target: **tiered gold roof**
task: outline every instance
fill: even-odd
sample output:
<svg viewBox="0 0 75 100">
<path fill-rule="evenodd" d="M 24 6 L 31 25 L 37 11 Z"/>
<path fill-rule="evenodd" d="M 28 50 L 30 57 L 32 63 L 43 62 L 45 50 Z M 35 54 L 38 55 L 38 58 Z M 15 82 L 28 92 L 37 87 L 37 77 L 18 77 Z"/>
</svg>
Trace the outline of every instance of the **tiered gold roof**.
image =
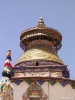
<svg viewBox="0 0 75 100">
<path fill-rule="evenodd" d="M 20 58 L 17 62 L 16 64 L 18 64 L 25 61 L 38 60 L 47 60 L 56 62 L 64 65 L 64 64 L 59 57 L 54 51 L 50 50 L 50 48 L 46 47 L 46 46 L 38 48 L 35 44 L 33 47 L 29 48 L 30 49 L 26 51 Z M 40 34 L 43 35 L 49 35 L 47 36 L 52 37 L 56 40 L 54 41 L 58 43 L 55 45 L 57 45 L 62 41 L 62 37 L 61 33 L 56 30 L 55 29 L 46 27 L 46 25 L 45 25 L 42 17 L 41 17 L 38 23 L 37 27 L 31 28 L 24 31 L 22 33 L 20 37 L 20 39 L 21 43 L 25 45 L 25 42 L 29 40 L 26 40 L 31 37 L 34 37 L 36 34 L 36 36 Z"/>
<path fill-rule="evenodd" d="M 56 62 L 64 65 L 64 64 L 57 54 L 56 53 L 45 46 L 46 47 L 42 47 L 38 48 L 37 46 L 34 46 L 31 48 L 23 54 L 17 62 L 16 64 L 26 61 L 37 60 L 47 60 Z"/>
<path fill-rule="evenodd" d="M 45 35 L 50 37 L 54 37 L 53 38 L 58 40 L 59 42 L 62 41 L 62 37 L 61 33 L 57 30 L 53 28 L 47 27 L 46 26 L 44 23 L 43 18 L 41 16 L 40 18 L 37 26 L 32 28 L 29 28 L 23 31 L 20 36 L 20 40 L 22 43 L 24 39 L 29 39 L 27 38 L 33 37 L 37 35 Z"/>
</svg>

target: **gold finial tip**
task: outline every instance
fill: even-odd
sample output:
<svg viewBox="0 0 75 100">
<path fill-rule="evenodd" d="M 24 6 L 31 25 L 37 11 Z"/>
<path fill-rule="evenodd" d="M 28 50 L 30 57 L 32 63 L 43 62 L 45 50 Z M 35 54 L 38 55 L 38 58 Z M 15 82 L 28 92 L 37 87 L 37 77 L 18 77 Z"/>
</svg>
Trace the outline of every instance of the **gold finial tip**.
<svg viewBox="0 0 75 100">
<path fill-rule="evenodd" d="M 45 28 L 45 26 L 44 21 L 42 17 L 40 17 L 37 27 L 40 28 Z"/>
<path fill-rule="evenodd" d="M 44 17 L 40 17 L 39 22 L 40 23 L 44 23 L 43 18 Z"/>
<path fill-rule="evenodd" d="M 40 19 L 43 19 L 43 17 L 40 17 Z"/>
</svg>

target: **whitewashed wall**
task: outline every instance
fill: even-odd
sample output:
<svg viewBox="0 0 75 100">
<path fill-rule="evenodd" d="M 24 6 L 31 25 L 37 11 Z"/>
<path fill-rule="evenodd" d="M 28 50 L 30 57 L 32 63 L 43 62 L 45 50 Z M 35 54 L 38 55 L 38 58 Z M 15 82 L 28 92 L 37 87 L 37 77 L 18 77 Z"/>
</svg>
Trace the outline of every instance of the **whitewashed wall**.
<svg viewBox="0 0 75 100">
<path fill-rule="evenodd" d="M 14 88 L 14 100 L 22 100 L 22 96 L 24 92 L 25 94 L 25 92 L 29 86 L 25 81 L 24 81 L 19 84 L 21 85 L 15 85 L 17 84 L 13 83 L 12 84 Z"/>
<path fill-rule="evenodd" d="M 75 100 L 75 89 L 72 88 L 71 85 L 67 84 L 64 88 L 61 84 L 60 86 L 60 83 L 57 82 L 54 86 L 49 85 L 49 100 Z"/>
<path fill-rule="evenodd" d="M 75 100 L 75 89 L 71 89 L 73 88 L 68 84 L 64 87 L 63 86 L 58 83 L 60 82 L 58 82 L 53 86 L 51 85 L 47 82 L 45 82 L 42 86 L 42 87 L 44 91 L 47 95 L 48 96 L 48 100 Z M 20 85 L 16 85 L 15 83 L 12 83 L 14 88 L 14 100 L 22 100 L 22 98 L 23 92 L 24 94 L 27 89 L 29 85 L 24 81 L 25 82 L 21 82 Z"/>
</svg>

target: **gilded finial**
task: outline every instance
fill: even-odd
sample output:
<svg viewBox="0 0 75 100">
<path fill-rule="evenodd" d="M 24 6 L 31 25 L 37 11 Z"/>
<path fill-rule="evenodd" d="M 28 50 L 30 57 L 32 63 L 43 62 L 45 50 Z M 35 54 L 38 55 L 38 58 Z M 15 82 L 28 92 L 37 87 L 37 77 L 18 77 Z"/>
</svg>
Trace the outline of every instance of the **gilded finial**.
<svg viewBox="0 0 75 100">
<path fill-rule="evenodd" d="M 37 27 L 40 28 L 45 28 L 45 26 L 44 21 L 42 17 L 40 17 Z"/>
<path fill-rule="evenodd" d="M 42 17 L 40 17 L 39 22 L 40 23 L 44 23 L 44 21 Z"/>
</svg>

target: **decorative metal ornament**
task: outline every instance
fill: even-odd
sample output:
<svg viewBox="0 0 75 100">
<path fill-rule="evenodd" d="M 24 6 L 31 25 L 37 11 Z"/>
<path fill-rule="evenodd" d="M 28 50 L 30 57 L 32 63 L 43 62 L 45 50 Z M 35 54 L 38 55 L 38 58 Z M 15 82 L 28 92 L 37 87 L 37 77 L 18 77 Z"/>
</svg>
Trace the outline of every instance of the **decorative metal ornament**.
<svg viewBox="0 0 75 100">
<path fill-rule="evenodd" d="M 43 92 L 43 88 L 37 83 L 39 82 L 34 81 L 27 89 L 23 95 L 23 97 L 22 95 L 23 100 L 27 99 L 26 100 L 30 98 L 31 97 L 39 98 L 39 100 L 47 100 L 48 98 L 44 91 Z"/>
</svg>

